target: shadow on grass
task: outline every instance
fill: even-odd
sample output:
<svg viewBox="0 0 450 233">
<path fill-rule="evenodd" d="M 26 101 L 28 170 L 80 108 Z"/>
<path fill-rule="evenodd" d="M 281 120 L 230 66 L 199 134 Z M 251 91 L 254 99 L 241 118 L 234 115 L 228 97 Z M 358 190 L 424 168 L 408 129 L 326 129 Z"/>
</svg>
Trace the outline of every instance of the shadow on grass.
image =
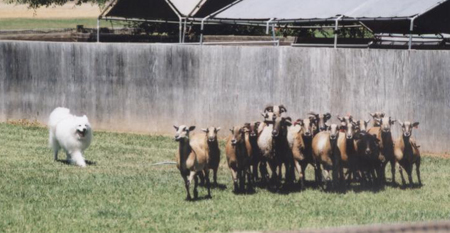
<svg viewBox="0 0 450 233">
<path fill-rule="evenodd" d="M 68 161 L 70 160 L 65 160 L 59 159 L 55 161 L 61 163 L 68 165 L 73 165 Z M 97 164 L 96 162 L 88 160 L 85 160 L 86 164 L 89 166 L 93 166 Z"/>
</svg>

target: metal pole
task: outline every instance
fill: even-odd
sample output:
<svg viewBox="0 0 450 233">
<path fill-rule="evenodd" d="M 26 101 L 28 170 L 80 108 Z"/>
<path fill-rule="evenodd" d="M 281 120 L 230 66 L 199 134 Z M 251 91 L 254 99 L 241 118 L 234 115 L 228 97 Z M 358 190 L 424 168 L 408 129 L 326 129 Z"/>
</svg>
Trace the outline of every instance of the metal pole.
<svg viewBox="0 0 450 233">
<path fill-rule="evenodd" d="M 271 21 L 273 21 L 274 18 L 271 18 L 270 20 L 266 22 L 266 34 L 269 34 L 269 25 Z"/>
<path fill-rule="evenodd" d="M 273 41 L 275 41 L 276 41 L 275 28 L 273 23 L 272 26 L 272 37 Z M 277 46 L 279 45 L 275 42 L 273 43 L 275 44 L 273 45 Z"/>
<path fill-rule="evenodd" d="M 100 18 L 101 17 L 97 18 L 97 43 L 101 42 L 100 41 Z"/>
<path fill-rule="evenodd" d="M 412 35 L 413 31 L 414 21 L 419 15 L 417 15 L 412 18 L 411 19 L 410 28 L 409 41 L 408 46 L 408 50 L 411 50 L 412 48 Z"/>
<path fill-rule="evenodd" d="M 200 45 L 203 45 L 203 36 L 204 24 L 205 20 L 207 20 L 209 16 L 208 16 L 204 18 L 203 18 L 201 22 L 201 26 L 200 33 L 201 31 L 200 38 Z"/>
<path fill-rule="evenodd" d="M 335 21 L 335 28 L 334 35 L 335 33 L 334 43 L 334 47 L 336 50 L 337 46 L 338 34 L 337 35 L 338 25 L 338 21 L 344 16 L 342 15 L 338 17 Z"/>
<path fill-rule="evenodd" d="M 186 42 L 185 41 L 186 34 L 187 22 L 187 18 L 183 19 L 186 21 L 184 21 L 183 36 L 182 43 Z"/>
<path fill-rule="evenodd" d="M 182 41 L 182 20 L 180 17 L 179 22 L 179 42 L 181 45 Z"/>
</svg>

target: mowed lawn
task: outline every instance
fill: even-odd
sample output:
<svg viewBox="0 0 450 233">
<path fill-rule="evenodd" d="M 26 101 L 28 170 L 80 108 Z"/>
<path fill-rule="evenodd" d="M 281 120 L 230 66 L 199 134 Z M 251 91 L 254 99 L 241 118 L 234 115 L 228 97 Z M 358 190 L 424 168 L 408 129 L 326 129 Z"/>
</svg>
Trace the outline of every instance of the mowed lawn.
<svg viewBox="0 0 450 233">
<path fill-rule="evenodd" d="M 185 191 L 182 180 L 175 165 L 151 166 L 157 162 L 173 160 L 178 145 L 170 137 L 100 132 L 95 132 L 92 145 L 85 153 L 86 158 L 96 164 L 83 169 L 53 161 L 52 151 L 47 147 L 47 129 L 38 127 L 29 127 L 0 123 L 0 232 L 203 232 L 228 232 L 238 230 L 291 230 L 303 228 L 318 228 L 335 226 L 450 219 L 450 160 L 424 156 L 422 166 L 423 188 L 405 189 L 388 187 L 381 192 L 362 191 L 362 192 L 350 191 L 345 194 L 333 194 L 310 188 L 302 192 L 294 192 L 287 194 L 272 193 L 262 189 L 257 189 L 256 193 L 251 195 L 236 195 L 232 193 L 232 184 L 223 153 L 218 183 L 228 186 L 226 189 L 212 189 L 213 198 L 190 202 L 185 201 Z M 200 188 L 199 193 L 201 198 L 206 195 L 206 189 Z M 310 180 L 312 171 L 308 171 Z"/>
<path fill-rule="evenodd" d="M 0 30 L 12 30 L 16 29 L 18 30 L 22 29 L 27 30 L 36 29 L 34 30 L 43 29 L 61 29 L 70 28 L 75 29 L 77 25 L 83 25 L 87 28 L 96 28 L 97 20 L 96 18 L 82 18 L 60 19 L 44 19 L 36 18 L 38 19 L 22 18 L 7 18 L 3 19 L 0 19 Z M 107 26 L 111 26 L 103 21 L 102 26 L 106 25 Z"/>
</svg>

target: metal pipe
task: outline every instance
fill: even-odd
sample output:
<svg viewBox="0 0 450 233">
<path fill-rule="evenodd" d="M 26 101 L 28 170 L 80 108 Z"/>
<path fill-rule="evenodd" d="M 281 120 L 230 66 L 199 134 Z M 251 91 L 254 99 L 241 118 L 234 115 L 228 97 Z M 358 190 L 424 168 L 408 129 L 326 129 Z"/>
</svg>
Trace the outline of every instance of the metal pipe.
<svg viewBox="0 0 450 233">
<path fill-rule="evenodd" d="M 270 22 L 274 20 L 274 18 L 271 18 L 270 20 L 266 22 L 266 34 L 269 34 L 269 26 Z"/>
<path fill-rule="evenodd" d="M 187 24 L 187 20 L 185 17 L 184 22 L 183 32 L 182 39 L 182 43 L 186 42 L 185 41 L 186 33 Z"/>
<path fill-rule="evenodd" d="M 419 15 L 417 15 L 412 18 L 411 19 L 410 30 L 409 39 L 408 50 L 411 50 L 412 46 L 412 35 L 413 31 L 414 21 Z"/>
<path fill-rule="evenodd" d="M 100 41 L 100 18 L 101 17 L 97 18 L 97 43 L 101 42 Z"/>
<path fill-rule="evenodd" d="M 335 28 L 334 35 L 335 33 L 334 43 L 334 47 L 336 50 L 337 46 L 338 34 L 337 35 L 338 25 L 338 21 L 344 16 L 342 15 L 338 17 L 335 21 Z"/>
<path fill-rule="evenodd" d="M 179 42 L 181 45 L 182 41 L 182 20 L 180 17 L 179 22 Z"/>
</svg>

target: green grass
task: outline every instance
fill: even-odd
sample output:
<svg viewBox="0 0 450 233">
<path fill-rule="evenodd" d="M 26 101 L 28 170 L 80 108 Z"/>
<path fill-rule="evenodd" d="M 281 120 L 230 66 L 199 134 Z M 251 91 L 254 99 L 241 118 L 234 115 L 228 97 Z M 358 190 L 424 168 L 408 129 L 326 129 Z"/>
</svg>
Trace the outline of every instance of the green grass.
<svg viewBox="0 0 450 233">
<path fill-rule="evenodd" d="M 0 123 L 0 232 L 205 232 L 228 232 L 236 230 L 287 230 L 347 225 L 449 219 L 450 215 L 450 160 L 432 157 L 424 157 L 422 164 L 423 187 L 419 189 L 403 189 L 387 187 L 384 191 L 376 193 L 367 191 L 358 193 L 351 191 L 345 194 L 333 194 L 311 189 L 286 195 L 273 193 L 260 189 L 253 195 L 234 195 L 231 190 L 232 184 L 223 154 L 218 183 L 224 184 L 229 188 L 222 190 L 212 189 L 213 199 L 194 202 L 184 201 L 185 191 L 181 178 L 175 165 L 151 166 L 152 163 L 174 159 L 177 144 L 169 137 L 95 132 L 92 146 L 85 152 L 85 157 L 97 164 L 83 169 L 53 161 L 51 150 L 47 146 L 47 132 L 45 128 L 27 127 Z M 206 190 L 200 187 L 199 192 L 200 196 L 206 195 Z"/>
<path fill-rule="evenodd" d="M 52 29 L 71 28 L 75 29 L 77 25 L 83 25 L 86 27 L 96 28 L 97 18 L 90 18 L 68 19 L 40 19 L 18 18 L 13 19 L 0 19 L 0 30 L 21 29 Z"/>
</svg>

